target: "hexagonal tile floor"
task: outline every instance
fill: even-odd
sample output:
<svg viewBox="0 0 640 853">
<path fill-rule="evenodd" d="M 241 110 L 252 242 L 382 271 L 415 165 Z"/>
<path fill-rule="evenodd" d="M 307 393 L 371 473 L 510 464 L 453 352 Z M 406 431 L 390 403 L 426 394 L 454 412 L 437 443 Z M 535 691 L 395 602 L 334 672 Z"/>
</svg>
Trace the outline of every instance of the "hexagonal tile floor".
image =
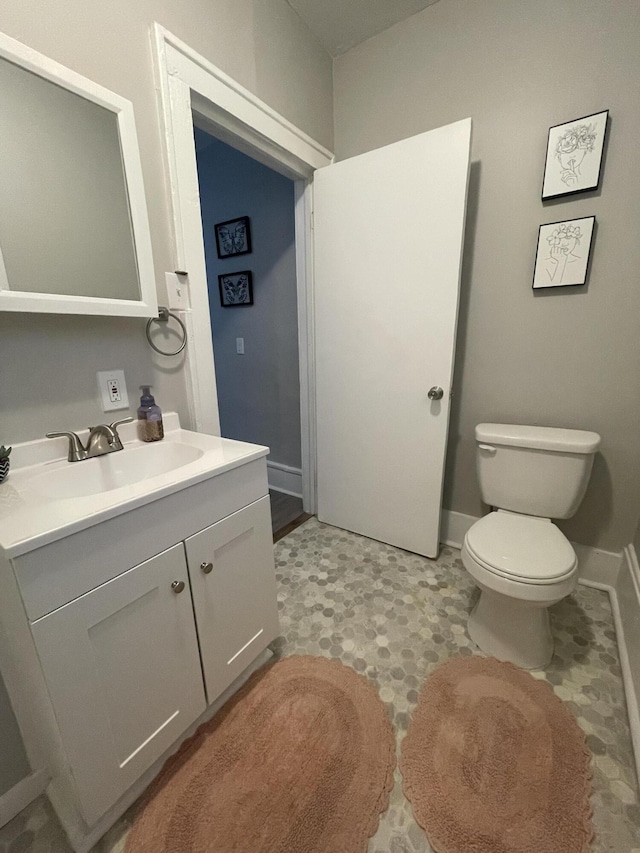
<svg viewBox="0 0 640 853">
<path fill-rule="evenodd" d="M 463 568 L 458 551 L 445 547 L 437 560 L 431 560 L 310 520 L 275 545 L 282 636 L 273 644 L 275 655 L 314 654 L 336 657 L 374 681 L 396 727 L 398 745 L 402 741 L 421 686 L 433 668 L 451 655 L 480 653 L 465 633 L 466 617 L 477 595 L 473 582 Z M 547 669 L 532 674 L 549 682 L 559 697 L 567 703 L 586 733 L 593 756 L 594 853 L 640 853 L 640 809 L 627 714 L 609 598 L 605 592 L 580 586 L 576 593 L 551 609 L 556 654 Z M 46 802 L 41 800 L 0 832 L 0 853 L 29 850 L 38 853 L 65 853 L 69 849 Z M 403 795 L 398 770 L 389 808 L 369 846 L 369 853 L 430 853 L 426 836 L 413 819 L 410 805 Z M 101 853 L 121 853 L 131 812 L 94 848 Z"/>
</svg>

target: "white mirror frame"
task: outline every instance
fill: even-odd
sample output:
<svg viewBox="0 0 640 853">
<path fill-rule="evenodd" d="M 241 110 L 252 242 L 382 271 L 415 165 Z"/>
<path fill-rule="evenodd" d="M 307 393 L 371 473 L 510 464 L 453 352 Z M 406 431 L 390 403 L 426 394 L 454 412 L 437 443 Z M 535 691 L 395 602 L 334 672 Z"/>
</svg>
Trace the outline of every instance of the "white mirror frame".
<svg viewBox="0 0 640 853">
<path fill-rule="evenodd" d="M 140 288 L 140 300 L 132 300 L 95 297 L 85 297 L 10 290 L 0 244 L 0 311 L 140 317 L 156 317 L 158 312 L 157 296 L 149 226 L 133 107 L 132 103 L 10 37 L 0 32 L 0 57 L 5 59 L 88 100 L 114 113 L 117 118 L 125 180 L 127 189 Z"/>
</svg>

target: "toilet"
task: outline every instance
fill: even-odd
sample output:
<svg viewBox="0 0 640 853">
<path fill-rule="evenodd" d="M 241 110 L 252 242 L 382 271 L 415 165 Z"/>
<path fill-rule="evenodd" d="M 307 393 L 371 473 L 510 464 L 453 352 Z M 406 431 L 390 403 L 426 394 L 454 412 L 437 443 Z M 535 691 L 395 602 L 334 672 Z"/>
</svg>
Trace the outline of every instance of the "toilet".
<svg viewBox="0 0 640 853">
<path fill-rule="evenodd" d="M 463 564 L 480 589 L 480 596 L 468 619 L 468 634 L 484 653 L 529 669 L 544 668 L 553 656 L 553 643 L 549 623 L 548 608 L 572 592 L 577 584 L 578 564 L 574 548 L 551 519 L 570 518 L 577 511 L 587 487 L 595 454 L 600 444 L 600 436 L 595 432 L 545 427 L 483 423 L 476 426 L 477 472 L 483 500 L 494 510 L 473 524 L 465 535 L 462 551 Z"/>
</svg>

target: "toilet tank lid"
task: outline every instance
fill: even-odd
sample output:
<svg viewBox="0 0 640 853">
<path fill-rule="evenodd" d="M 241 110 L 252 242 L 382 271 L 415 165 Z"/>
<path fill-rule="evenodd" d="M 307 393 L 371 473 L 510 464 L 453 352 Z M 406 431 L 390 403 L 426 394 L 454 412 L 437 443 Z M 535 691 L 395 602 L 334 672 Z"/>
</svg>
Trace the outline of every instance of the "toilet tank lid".
<svg viewBox="0 0 640 853">
<path fill-rule="evenodd" d="M 476 426 L 475 431 L 476 441 L 491 444 L 524 447 L 543 450 L 582 454 L 591 454 L 596 452 L 600 443 L 600 436 L 596 432 L 559 428 L 506 424 L 483 423 Z"/>
</svg>

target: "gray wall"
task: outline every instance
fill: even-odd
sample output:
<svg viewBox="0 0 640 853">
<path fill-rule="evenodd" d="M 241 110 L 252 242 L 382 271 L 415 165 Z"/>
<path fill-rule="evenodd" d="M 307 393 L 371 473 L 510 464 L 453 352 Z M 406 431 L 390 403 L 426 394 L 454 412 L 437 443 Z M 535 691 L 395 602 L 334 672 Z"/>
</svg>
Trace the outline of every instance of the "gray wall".
<svg viewBox="0 0 640 853">
<path fill-rule="evenodd" d="M 0 30 L 134 102 L 159 293 L 164 295 L 164 271 L 175 269 L 171 246 L 169 204 L 162 155 L 162 142 L 153 72 L 150 27 L 158 21 L 318 141 L 332 147 L 332 62 L 284 0 L 175 0 L 111 0 L 106 4 L 77 0 L 5 0 L 0 11 Z M 144 341 L 144 321 L 16 315 L 0 314 L 0 443 L 8 444 L 41 436 L 45 431 L 85 425 L 105 416 L 97 403 L 96 369 L 124 368 L 134 411 L 138 384 L 151 381 L 161 407 L 180 411 L 185 425 L 189 425 L 184 374 L 180 360 L 157 357 Z"/>
<path fill-rule="evenodd" d="M 297 468 L 301 466 L 299 365 L 298 356 L 294 204 L 294 187 L 292 181 L 197 129 L 196 141 L 212 332 L 222 436 L 268 445 L 271 449 L 270 460 Z M 250 217 L 252 250 L 250 254 L 220 259 L 217 255 L 214 224 L 245 215 Z M 254 305 L 245 307 L 222 308 L 219 297 L 218 275 L 246 269 L 252 270 Z M 236 354 L 236 337 L 244 337 L 245 355 Z"/>
<path fill-rule="evenodd" d="M 602 454 L 597 458 L 588 493 L 575 518 L 561 525 L 571 540 L 616 551 L 632 540 L 640 498 L 640 238 L 640 169 L 636 168 L 640 123 L 638 106 L 640 5 L 636 0 L 539 0 L 527 3 L 510 0 L 443 0 L 338 58 L 334 63 L 335 149 L 341 159 L 468 116 L 474 119 L 471 181 L 451 428 L 444 501 L 446 508 L 478 516 L 483 511 L 475 479 L 473 425 L 487 420 L 593 429 L 602 435 Z M 540 195 L 548 127 L 607 108 L 612 112 L 602 191 L 542 205 Z M 592 214 L 598 219 L 589 287 L 537 292 L 530 291 L 538 224 Z"/>
</svg>

